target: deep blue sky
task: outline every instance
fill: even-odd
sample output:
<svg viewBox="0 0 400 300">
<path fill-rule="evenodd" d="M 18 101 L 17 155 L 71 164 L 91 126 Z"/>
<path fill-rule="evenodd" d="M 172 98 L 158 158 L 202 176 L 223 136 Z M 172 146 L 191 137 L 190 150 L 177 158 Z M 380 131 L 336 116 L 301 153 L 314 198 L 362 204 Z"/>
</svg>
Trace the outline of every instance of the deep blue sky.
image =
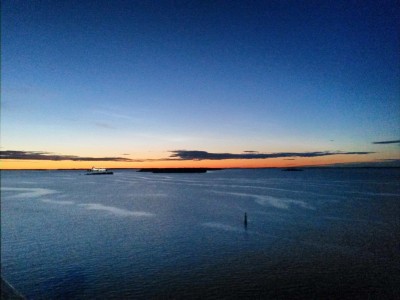
<svg viewBox="0 0 400 300">
<path fill-rule="evenodd" d="M 2 1 L 2 149 L 53 151 L 74 154 L 100 150 L 99 155 L 129 153 L 134 156 L 150 151 L 166 151 L 184 149 L 224 152 L 238 152 L 249 150 L 264 152 L 283 151 L 379 151 L 389 149 L 371 145 L 375 141 L 400 139 L 400 82 L 399 1 L 17 1 Z M 389 156 L 398 153 L 398 146 L 393 145 Z M 108 145 L 99 150 L 105 140 Z"/>
</svg>

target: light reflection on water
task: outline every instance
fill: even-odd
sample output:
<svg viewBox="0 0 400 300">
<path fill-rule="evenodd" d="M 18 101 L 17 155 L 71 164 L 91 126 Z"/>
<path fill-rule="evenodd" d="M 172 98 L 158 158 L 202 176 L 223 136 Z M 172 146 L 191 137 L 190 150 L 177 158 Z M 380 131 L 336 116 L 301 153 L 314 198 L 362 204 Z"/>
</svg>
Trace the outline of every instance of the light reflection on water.
<svg viewBox="0 0 400 300">
<path fill-rule="evenodd" d="M 393 298 L 399 295 L 400 278 L 399 269 L 399 219 L 400 173 L 398 169 L 332 170 L 313 169 L 302 172 L 283 172 L 279 170 L 227 170 L 202 174 L 145 174 L 127 170 L 116 170 L 112 176 L 84 176 L 78 171 L 29 172 L 23 171 L 2 171 L 1 181 L 2 275 L 29 298 L 75 299 L 90 298 L 217 298 L 247 297 L 294 298 L 319 298 L 328 296 L 340 298 L 364 297 Z M 248 229 L 243 226 L 244 211 L 248 214 Z"/>
</svg>

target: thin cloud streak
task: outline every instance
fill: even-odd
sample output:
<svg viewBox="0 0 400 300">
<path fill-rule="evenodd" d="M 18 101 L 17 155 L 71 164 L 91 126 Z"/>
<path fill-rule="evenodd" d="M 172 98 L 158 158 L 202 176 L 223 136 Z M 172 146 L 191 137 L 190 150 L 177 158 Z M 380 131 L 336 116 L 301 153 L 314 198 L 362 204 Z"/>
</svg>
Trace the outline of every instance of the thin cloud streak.
<svg viewBox="0 0 400 300">
<path fill-rule="evenodd" d="M 59 155 L 52 153 L 48 152 L 34 151 L 19 151 L 8 150 L 4 151 L 0 151 L 0 159 L 17 160 L 42 160 L 59 161 L 63 161 L 67 160 L 72 161 L 104 161 L 125 162 L 136 162 L 136 160 L 120 157 L 85 157 L 69 155 Z"/>
<path fill-rule="evenodd" d="M 393 140 L 391 141 L 386 141 L 372 142 L 372 144 L 389 144 L 400 143 L 400 140 Z"/>
<path fill-rule="evenodd" d="M 94 112 L 98 114 L 100 114 L 109 118 L 119 119 L 130 120 L 135 120 L 135 118 L 131 116 L 115 112 L 102 110 L 95 110 Z"/>
<path fill-rule="evenodd" d="M 325 165 L 323 166 L 330 167 L 392 167 L 399 168 L 400 166 L 400 159 L 380 159 L 382 160 L 375 161 L 357 162 L 341 163 L 337 163 Z"/>
<path fill-rule="evenodd" d="M 173 154 L 166 158 L 154 159 L 133 159 L 122 157 L 85 157 L 69 155 L 60 155 L 48 152 L 36 151 L 24 151 L 7 150 L 3 151 L 0 151 L 0 158 L 10 160 L 36 160 L 59 161 L 63 161 L 67 160 L 72 161 L 102 161 L 125 162 L 146 162 L 169 161 L 184 161 L 217 160 L 240 159 L 258 159 L 281 158 L 288 160 L 294 160 L 294 157 L 305 157 L 303 158 L 338 155 L 364 155 L 373 153 L 375 152 L 349 152 L 337 151 L 333 152 L 329 151 L 313 152 L 290 152 L 268 153 L 261 153 L 254 151 L 247 151 L 244 153 L 239 154 L 233 153 L 211 153 L 206 151 L 188 150 L 181 150 L 169 151 Z"/>
<path fill-rule="evenodd" d="M 115 129 L 115 127 L 107 123 L 100 122 L 96 122 L 95 124 L 98 128 L 99 127 L 107 129 Z"/>
<path fill-rule="evenodd" d="M 290 152 L 268 153 L 248 153 L 248 152 L 239 154 L 229 153 L 210 153 L 205 151 L 187 150 L 176 150 L 170 152 L 174 153 L 169 157 L 173 160 L 216 160 L 239 159 L 267 159 L 272 158 L 305 157 L 318 157 L 322 156 L 343 155 L 364 155 L 373 153 L 375 152 L 349 152 L 337 151 L 333 152 L 329 151 L 311 152 Z"/>
</svg>

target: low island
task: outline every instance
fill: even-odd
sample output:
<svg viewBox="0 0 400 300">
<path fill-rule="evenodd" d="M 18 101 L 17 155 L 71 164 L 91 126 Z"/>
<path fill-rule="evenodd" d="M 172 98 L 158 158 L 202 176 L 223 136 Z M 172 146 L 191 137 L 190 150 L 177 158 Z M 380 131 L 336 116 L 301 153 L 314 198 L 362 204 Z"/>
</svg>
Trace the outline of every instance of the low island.
<svg viewBox="0 0 400 300">
<path fill-rule="evenodd" d="M 303 171 L 303 169 L 297 168 L 284 168 L 286 169 L 282 169 L 282 171 Z"/>
<path fill-rule="evenodd" d="M 205 173 L 208 171 L 212 171 L 221 170 L 223 169 L 215 168 L 145 168 L 143 169 L 139 169 L 138 172 L 142 172 L 161 173 Z"/>
</svg>

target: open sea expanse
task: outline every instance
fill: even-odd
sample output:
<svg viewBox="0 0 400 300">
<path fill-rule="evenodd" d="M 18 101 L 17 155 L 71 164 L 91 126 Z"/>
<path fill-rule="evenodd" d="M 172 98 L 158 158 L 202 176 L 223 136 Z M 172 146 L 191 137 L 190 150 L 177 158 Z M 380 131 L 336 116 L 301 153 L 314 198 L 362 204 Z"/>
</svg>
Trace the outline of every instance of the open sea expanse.
<svg viewBox="0 0 400 300">
<path fill-rule="evenodd" d="M 141 173 L 134 170 L 114 170 L 114 175 L 96 176 L 85 176 L 83 171 L 1 171 L 1 273 L 12 285 L 29 299 L 228 299 L 232 298 L 271 299 L 400 299 L 400 169 L 315 169 L 297 172 L 284 172 L 278 169 L 253 169 L 213 171 L 203 174 L 163 174 Z M 248 217 L 247 230 L 244 225 L 245 211 Z"/>
</svg>

